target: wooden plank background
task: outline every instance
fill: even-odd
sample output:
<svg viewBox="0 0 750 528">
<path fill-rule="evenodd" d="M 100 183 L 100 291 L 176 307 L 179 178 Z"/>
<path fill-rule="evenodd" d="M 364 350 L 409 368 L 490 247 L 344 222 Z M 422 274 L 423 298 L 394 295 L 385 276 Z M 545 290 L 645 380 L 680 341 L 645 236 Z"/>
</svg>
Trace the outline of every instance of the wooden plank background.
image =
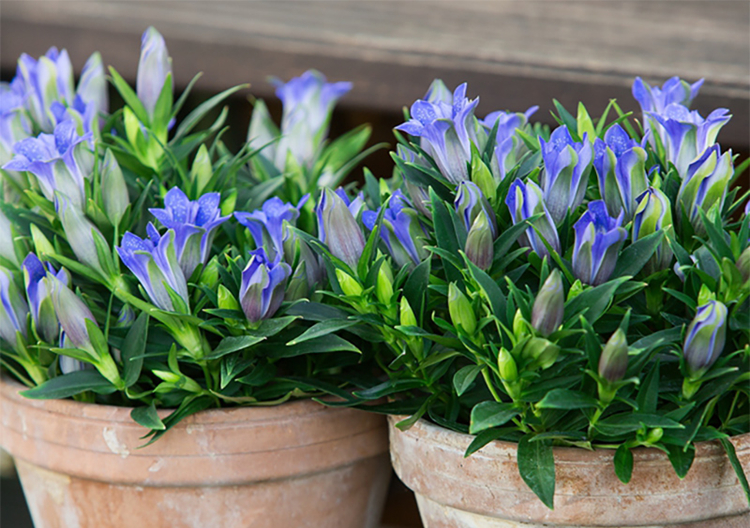
<svg viewBox="0 0 750 528">
<path fill-rule="evenodd" d="M 451 86 L 467 80 L 470 94 L 482 97 L 478 115 L 497 109 L 523 110 L 536 103 L 543 107 L 538 116 L 548 121 L 553 96 L 569 107 L 584 99 L 594 113 L 602 110 L 610 97 L 615 97 L 626 107 L 635 110 L 629 87 L 636 74 L 656 83 L 676 74 L 691 81 L 705 76 L 706 80 L 696 107 L 704 113 L 720 106 L 730 108 L 735 117 L 719 138 L 725 143 L 746 150 L 750 139 L 750 3 L 746 1 L 590 0 L 401 1 L 381 0 L 317 1 L 137 1 L 3 0 L 0 13 L 0 66 L 7 71 L 21 52 L 38 55 L 54 44 L 68 49 L 78 69 L 92 50 L 101 49 L 106 63 L 114 65 L 126 78 L 135 78 L 140 33 L 151 24 L 164 34 L 173 57 L 177 84 L 185 85 L 196 71 L 205 72 L 198 86 L 213 91 L 244 82 L 252 82 L 252 94 L 267 97 L 273 92 L 265 79 L 271 74 L 286 79 L 314 66 L 332 78 L 353 80 L 355 87 L 342 104 L 356 107 L 395 112 L 423 94 L 432 79 L 440 76 Z"/>
</svg>

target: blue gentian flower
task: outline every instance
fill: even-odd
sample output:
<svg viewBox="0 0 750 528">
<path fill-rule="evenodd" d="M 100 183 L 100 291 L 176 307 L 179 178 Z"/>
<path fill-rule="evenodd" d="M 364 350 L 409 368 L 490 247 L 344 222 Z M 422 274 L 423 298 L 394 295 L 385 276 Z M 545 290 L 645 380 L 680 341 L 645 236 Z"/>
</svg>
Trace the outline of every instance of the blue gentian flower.
<svg viewBox="0 0 750 528">
<path fill-rule="evenodd" d="M 493 171 L 499 176 L 499 180 L 503 180 L 507 174 L 518 162 L 524 144 L 516 135 L 516 131 L 525 127 L 530 117 L 538 110 L 539 106 L 532 106 L 523 113 L 517 112 L 516 113 L 500 111 L 490 113 L 480 122 L 489 133 L 497 123 L 496 144 L 494 150 Z"/>
<path fill-rule="evenodd" d="M 472 182 L 467 181 L 459 184 L 454 202 L 454 206 L 465 227 L 468 232 L 476 219 L 482 212 L 486 214 L 493 239 L 498 235 L 497 226 L 494 211 L 486 198 L 478 186 Z"/>
<path fill-rule="evenodd" d="M 541 257 L 550 255 L 544 243 L 545 240 L 556 252 L 560 253 L 560 243 L 557 230 L 553 219 L 545 205 L 541 188 L 532 181 L 524 182 L 518 178 L 511 185 L 505 202 L 508 207 L 514 224 L 521 223 L 538 214 L 543 215 L 533 223 L 536 229 L 529 227 L 519 238 L 519 242 L 522 246 L 529 247 Z"/>
<path fill-rule="evenodd" d="M 716 361 L 724 349 L 726 337 L 728 311 L 726 306 L 718 301 L 712 300 L 698 307 L 696 315 L 688 326 L 683 347 L 683 353 L 690 379 L 699 379 Z"/>
<path fill-rule="evenodd" d="M 614 270 L 620 250 L 627 236 L 627 231 L 621 227 L 623 220 L 624 212 L 620 213 L 617 218 L 610 217 L 607 211 L 606 204 L 601 200 L 589 202 L 588 209 L 574 225 L 575 241 L 572 262 L 574 275 L 584 283 L 596 286 L 607 281 Z"/>
<path fill-rule="evenodd" d="M 413 136 L 421 138 L 421 146 L 435 161 L 443 176 L 454 185 L 469 179 L 467 165 L 471 160 L 471 144 L 477 145 L 477 122 L 474 112 L 479 99 L 469 100 L 466 96 L 467 86 L 465 82 L 457 87 L 450 103 L 439 99 L 433 101 L 425 100 L 417 100 L 410 109 L 411 120 L 395 128 Z"/>
<path fill-rule="evenodd" d="M 33 126 L 24 109 L 26 94 L 23 88 L 23 82 L 21 78 L 15 77 L 11 83 L 0 82 L 0 168 L 13 158 L 13 146 L 20 141 L 31 136 Z"/>
<path fill-rule="evenodd" d="M 85 302 L 74 293 L 66 283 L 53 274 L 47 274 L 45 279 L 55 312 L 59 321 L 64 336 L 61 338 L 65 348 L 76 348 L 87 351 L 94 357 L 98 355 L 93 345 L 86 327 L 86 319 L 97 325 L 95 318 Z"/>
<path fill-rule="evenodd" d="M 666 159 L 674 165 L 679 175 L 684 178 L 687 172 L 688 166 L 701 156 L 708 148 L 715 144 L 716 138 L 720 130 L 731 118 L 727 110 L 722 108 L 715 110 L 705 119 L 696 111 L 691 111 L 679 104 L 673 103 L 666 106 L 663 112 L 659 113 L 652 112 L 647 114 L 658 126 L 652 128 L 659 136 L 664 147 Z"/>
<path fill-rule="evenodd" d="M 149 27 L 142 35 L 140 56 L 136 80 L 136 94 L 152 120 L 156 104 L 167 80 L 167 76 L 172 72 L 172 63 L 163 37 L 154 27 Z M 171 85 L 173 91 L 173 80 Z"/>
<path fill-rule="evenodd" d="M 252 257 L 243 271 L 239 295 L 241 308 L 250 322 L 256 322 L 272 317 L 280 306 L 284 298 L 287 281 L 291 273 L 290 265 L 280 261 L 280 255 L 276 254 L 276 259 L 270 260 L 262 247 L 250 253 Z"/>
<path fill-rule="evenodd" d="M 37 333 L 46 343 L 55 343 L 59 333 L 59 321 L 52 302 L 51 293 L 46 276 L 52 275 L 66 286 L 71 282 L 66 270 L 62 268 L 57 272 L 51 264 L 42 262 L 34 253 L 29 253 L 23 263 L 26 296 L 28 300 L 33 323 Z"/>
<path fill-rule="evenodd" d="M 632 93 L 634 98 L 638 101 L 644 115 L 648 112 L 662 113 L 669 104 L 678 104 L 687 107 L 689 107 L 693 99 L 697 96 L 698 92 L 704 81 L 705 80 L 701 79 L 691 85 L 676 76 L 667 80 L 661 88 L 657 86 L 651 86 L 643 81 L 640 77 L 636 77 L 632 87 Z"/>
<path fill-rule="evenodd" d="M 604 140 L 597 138 L 594 143 L 594 159 L 593 164 L 597 173 L 601 197 L 605 202 L 610 216 L 617 216 L 622 210 L 625 214 L 625 220 L 629 221 L 633 216 L 636 205 L 636 198 L 642 194 L 647 189 L 647 180 L 645 167 L 646 155 L 645 149 L 629 136 L 619 124 L 615 124 L 605 133 Z"/>
<path fill-rule="evenodd" d="M 329 189 L 323 189 L 316 210 L 318 225 L 318 238 L 327 245 L 332 254 L 352 267 L 356 267 L 365 246 L 364 237 L 356 219 L 364 204 L 363 198 L 361 194 L 354 200 L 350 202 L 342 188 L 335 192 Z"/>
<path fill-rule="evenodd" d="M 261 208 L 250 213 L 244 212 L 235 212 L 234 215 L 238 222 L 248 228 L 255 242 L 257 248 L 264 247 L 269 257 L 274 259 L 277 254 L 284 254 L 285 223 L 295 225 L 301 209 L 308 200 L 309 195 L 305 195 L 295 207 L 290 203 L 284 203 L 279 197 L 274 197 L 264 202 Z"/>
<path fill-rule="evenodd" d="M 352 89 L 351 82 L 342 82 L 328 83 L 324 75 L 314 70 L 310 70 L 286 83 L 278 79 L 271 80 L 276 87 L 276 94 L 282 102 L 283 108 L 280 132 L 281 138 L 276 148 L 275 166 L 283 172 L 286 166 L 287 156 L 291 155 L 298 165 L 309 168 L 318 155 L 327 136 L 331 115 L 338 100 Z"/>
<path fill-rule="evenodd" d="M 123 236 L 121 246 L 116 248 L 122 261 L 136 277 L 145 290 L 153 304 L 165 311 L 181 311 L 177 308 L 189 310 L 189 302 L 186 278 L 178 261 L 175 239 L 176 235 L 174 229 L 170 229 L 164 234 L 155 239 L 142 239 L 129 232 Z M 175 306 L 167 288 L 171 290 L 173 294 L 182 299 L 183 307 Z M 156 230 L 152 227 L 149 234 L 154 235 Z"/>
<path fill-rule="evenodd" d="M 180 188 L 174 187 L 164 197 L 164 209 L 154 208 L 148 209 L 161 224 L 174 232 L 175 236 L 174 244 L 178 260 L 185 276 L 189 278 L 198 265 L 207 263 L 215 232 L 219 225 L 226 221 L 230 216 L 220 216 L 220 193 L 209 193 L 202 195 L 197 201 L 191 201 Z M 148 232 L 154 244 L 159 244 L 159 234 L 152 225 Z"/>
<path fill-rule="evenodd" d="M 29 313 L 28 306 L 20 289 L 16 286 L 13 275 L 10 271 L 0 266 L 0 337 L 14 349 L 17 341 L 17 333 L 20 332 L 22 336 L 27 337 L 27 317 Z"/>
<path fill-rule="evenodd" d="M 105 70 L 100 53 L 96 52 L 89 57 L 85 64 L 81 73 L 76 93 L 84 104 L 93 104 L 97 114 L 107 114 L 109 110 L 108 83 Z"/>
<path fill-rule="evenodd" d="M 51 111 L 52 102 L 58 101 L 66 105 L 72 104 L 75 94 L 74 87 L 73 68 L 68 54 L 66 50 L 59 51 L 53 47 L 48 50 L 46 54 L 37 60 L 24 53 L 19 59 L 16 77 L 23 79 L 23 85 L 27 95 L 26 105 L 35 123 L 40 127 L 43 132 L 52 133 L 55 127 L 56 121 Z"/>
<path fill-rule="evenodd" d="M 705 234 L 705 227 L 699 213 L 700 209 L 707 214 L 714 207 L 721 211 L 726 197 L 729 185 L 734 173 L 731 150 L 721 154 L 720 145 L 716 144 L 705 150 L 701 156 L 689 165 L 678 192 L 677 202 L 687 215 L 696 233 Z"/>
<path fill-rule="evenodd" d="M 660 190 L 650 187 L 638 199 L 638 204 L 633 219 L 632 238 L 633 242 L 658 231 L 669 228 L 672 224 L 672 214 L 669 198 Z M 644 267 L 646 275 L 668 268 L 671 262 L 673 254 L 668 242 L 665 238 L 657 248 L 655 253 Z"/>
<path fill-rule="evenodd" d="M 548 142 L 539 137 L 544 166 L 541 177 L 541 185 L 545 202 L 554 221 L 559 225 L 564 219 L 568 212 L 576 209 L 582 202 L 586 191 L 593 155 L 592 145 L 585 133 L 582 142 L 574 142 L 566 126 L 561 126 L 554 130 Z"/>
<path fill-rule="evenodd" d="M 412 268 L 420 263 L 428 256 L 424 246 L 424 240 L 426 236 L 425 228 L 418 219 L 418 213 L 400 190 L 396 190 L 388 201 L 383 217 L 383 224 L 380 231 L 380 236 L 397 265 L 401 267 L 408 265 Z M 362 216 L 363 223 L 371 232 L 374 228 L 381 208 L 376 211 L 363 211 Z"/>
<path fill-rule="evenodd" d="M 56 126 L 54 135 L 42 133 L 37 137 L 25 139 L 14 145 L 15 157 L 2 167 L 7 170 L 30 172 L 35 175 L 43 194 L 48 200 L 54 201 L 55 191 L 65 194 L 78 209 L 83 207 L 85 198 L 84 181 L 91 176 L 94 160 L 92 152 L 91 134 L 80 135 L 74 120 L 66 120 Z"/>
</svg>

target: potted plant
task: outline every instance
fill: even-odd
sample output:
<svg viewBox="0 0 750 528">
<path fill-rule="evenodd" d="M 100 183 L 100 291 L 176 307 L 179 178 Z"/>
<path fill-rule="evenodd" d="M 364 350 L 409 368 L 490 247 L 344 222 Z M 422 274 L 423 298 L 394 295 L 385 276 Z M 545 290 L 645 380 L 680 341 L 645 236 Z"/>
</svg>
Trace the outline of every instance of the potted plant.
<svg viewBox="0 0 750 528">
<path fill-rule="evenodd" d="M 362 156 L 370 131 L 365 126 L 328 144 L 326 137 L 332 109 L 338 98 L 351 88 L 350 83 L 329 83 L 316 71 L 277 86 L 285 111 L 279 131 L 258 102 L 247 143 L 235 154 L 222 142 L 226 108 L 204 129 L 197 125 L 242 85 L 213 96 L 177 121 L 192 85 L 174 102 L 170 58 L 161 35 L 151 27 L 144 33 L 135 91 L 111 68 L 111 79 L 125 105 L 109 114 L 107 79 L 98 53 L 89 58 L 76 88 L 68 54 L 53 48 L 38 60 L 22 55 L 14 81 L 0 86 L 3 104 L 0 117 L 3 195 L 0 211 L 0 357 L 5 374 L 0 383 L 2 444 L 15 458 L 36 527 L 151 526 L 331 526 L 368 527 L 377 525 L 389 475 L 386 428 L 383 417 L 317 403 L 312 398 L 347 395 L 343 388 L 370 374 L 373 354 L 354 323 L 341 324 L 336 311 L 312 308 L 327 280 L 319 260 L 299 234 L 315 232 L 314 204 L 320 180 L 336 185 Z"/>
<path fill-rule="evenodd" d="M 391 457 L 397 474 L 416 494 L 423 519 L 428 527 L 591 526 L 746 526 L 750 519 L 747 472 L 750 467 L 750 300 L 750 220 L 747 192 L 734 185 L 749 163 L 734 167 L 734 156 L 716 143 L 717 132 L 730 117 L 722 108 L 704 118 L 687 107 L 701 86 L 673 78 L 659 89 L 637 79 L 632 90 L 644 113 L 639 123 L 612 101 L 599 119 L 592 119 L 582 104 L 574 117 L 556 101 L 558 128 L 527 123 L 535 107 L 524 113 L 494 112 L 479 120 L 474 114 L 478 100 L 467 99 L 465 83 L 451 93 L 440 80 L 411 109 L 411 118 L 397 129 L 396 173 L 390 187 L 369 182 L 364 188 L 381 209 L 365 213 L 364 223 L 382 242 L 379 258 L 366 251 L 356 266 L 347 266 L 321 251 L 335 271 L 341 308 L 379 332 L 386 346 L 377 358 L 386 378 L 381 384 L 352 393 L 361 401 L 389 396 L 390 402 L 372 409 L 390 414 Z"/>
</svg>

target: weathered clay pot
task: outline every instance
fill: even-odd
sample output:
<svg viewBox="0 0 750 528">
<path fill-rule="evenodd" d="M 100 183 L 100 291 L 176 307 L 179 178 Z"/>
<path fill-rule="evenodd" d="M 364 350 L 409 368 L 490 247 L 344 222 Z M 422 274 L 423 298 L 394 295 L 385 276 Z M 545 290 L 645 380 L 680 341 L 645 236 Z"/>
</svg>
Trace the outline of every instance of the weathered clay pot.
<svg viewBox="0 0 750 528">
<path fill-rule="evenodd" d="M 273 407 L 205 411 L 185 419 L 153 444 L 139 450 L 145 430 L 129 418 L 130 409 L 62 400 L 35 401 L 19 396 L 20 385 L 3 379 L 0 383 L 0 442 L 14 457 L 36 528 L 111 528 L 120 527 L 159 528 L 265 528 L 302 527 L 368 528 L 378 526 L 389 476 L 386 424 L 382 417 L 355 410 L 329 408 L 311 401 L 300 401 Z"/>
<path fill-rule="evenodd" d="M 393 426 L 397 420 L 390 420 L 391 457 L 395 471 L 404 483 L 415 492 L 425 528 L 493 528 L 594 527 L 746 528 L 750 526 L 750 510 L 738 480 L 721 446 L 716 443 L 698 444 L 693 465 L 685 480 L 678 479 L 665 455 L 656 449 L 635 449 L 634 454 L 635 464 L 631 482 L 625 486 L 615 476 L 612 463 L 614 452 L 610 450 L 589 451 L 572 448 L 555 448 L 556 478 L 555 510 L 549 510 L 529 489 L 519 475 L 516 463 L 516 444 L 494 441 L 466 459 L 463 454 L 474 437 L 448 430 L 421 420 L 404 433 Z M 750 433 L 732 439 L 746 473 L 750 473 Z"/>
</svg>

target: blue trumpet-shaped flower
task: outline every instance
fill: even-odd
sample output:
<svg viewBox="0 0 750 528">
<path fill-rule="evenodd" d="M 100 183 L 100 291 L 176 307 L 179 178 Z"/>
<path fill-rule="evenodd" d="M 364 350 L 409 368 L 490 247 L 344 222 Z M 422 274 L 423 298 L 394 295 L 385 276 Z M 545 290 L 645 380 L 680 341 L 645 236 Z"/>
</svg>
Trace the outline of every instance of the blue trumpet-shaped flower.
<svg viewBox="0 0 750 528">
<path fill-rule="evenodd" d="M 68 285 L 55 275 L 48 273 L 45 279 L 55 312 L 57 316 L 64 335 L 62 339 L 65 348 L 77 348 L 88 352 L 95 356 L 97 355 L 86 327 L 86 320 L 96 324 L 96 320 L 86 303 L 73 292 Z"/>
<path fill-rule="evenodd" d="M 108 84 L 104 67 L 101 56 L 97 51 L 89 57 L 83 68 L 77 88 L 77 96 L 86 104 L 93 104 L 96 112 L 100 114 L 104 114 L 108 113 L 109 109 Z"/>
<path fill-rule="evenodd" d="M 681 177 L 685 177 L 690 164 L 700 157 L 708 148 L 715 144 L 716 138 L 720 130 L 731 118 L 727 110 L 722 108 L 715 110 L 704 119 L 697 111 L 691 111 L 679 104 L 673 103 L 666 106 L 663 112 L 659 113 L 650 112 L 646 115 L 658 126 L 652 126 L 652 131 L 658 134 L 664 147 L 666 160 L 673 164 Z"/>
<path fill-rule="evenodd" d="M 0 82 L 0 166 L 4 165 L 13 158 L 13 146 L 20 141 L 29 137 L 32 132 L 32 125 L 24 109 L 26 97 L 23 87 L 23 80 L 17 77 L 10 83 Z"/>
<path fill-rule="evenodd" d="M 195 201 L 190 201 L 183 191 L 175 187 L 166 192 L 163 209 L 155 208 L 148 209 L 160 223 L 174 232 L 175 236 L 174 244 L 178 260 L 185 276 L 189 278 L 198 265 L 207 263 L 216 229 L 230 217 L 220 215 L 220 193 L 209 193 L 205 194 Z M 149 230 L 149 235 L 155 244 L 159 244 L 159 234 L 152 225 Z"/>
<path fill-rule="evenodd" d="M 351 82 L 342 82 L 328 83 L 326 77 L 318 71 L 310 70 L 286 83 L 278 79 L 271 80 L 276 87 L 276 94 L 282 102 L 283 108 L 281 126 L 281 139 L 277 145 L 275 165 L 282 172 L 286 166 L 287 156 L 291 155 L 299 166 L 310 166 L 316 158 L 328 133 L 328 129 L 332 112 L 338 100 L 352 89 Z"/>
<path fill-rule="evenodd" d="M 255 242 L 257 248 L 264 247 L 269 257 L 274 259 L 277 254 L 284 255 L 285 222 L 294 226 L 301 209 L 308 200 L 309 195 L 305 195 L 295 207 L 290 203 L 284 203 L 279 197 L 274 197 L 264 202 L 261 208 L 250 213 L 244 212 L 235 212 L 234 216 L 241 224 L 248 228 Z"/>
<path fill-rule="evenodd" d="M 667 80 L 661 88 L 657 86 L 651 86 L 643 81 L 640 77 L 636 77 L 632 87 L 632 93 L 634 98 L 638 101 L 644 115 L 648 112 L 662 113 L 669 104 L 677 104 L 689 107 L 692 101 L 697 95 L 699 90 L 703 83 L 703 78 L 691 85 L 675 76 Z"/>
<path fill-rule="evenodd" d="M 173 311 L 188 310 L 189 302 L 186 278 L 179 264 L 176 248 L 176 235 L 174 230 L 170 229 L 164 234 L 155 239 L 142 239 L 131 233 L 127 233 L 123 236 L 121 246 L 116 248 L 122 261 L 136 277 L 145 290 L 153 304 L 165 311 Z M 183 306 L 175 306 L 172 296 L 182 299 Z M 155 228 L 150 233 L 154 234 Z"/>
<path fill-rule="evenodd" d="M 356 219 L 359 212 L 363 207 L 363 199 L 361 195 L 351 202 L 341 188 L 335 192 L 326 188 L 321 195 L 316 211 L 318 223 L 318 238 L 327 245 L 332 254 L 352 267 L 356 267 L 365 246 L 364 237 Z"/>
<path fill-rule="evenodd" d="M 493 238 L 497 236 L 497 228 L 495 214 L 490 204 L 478 186 L 472 182 L 468 181 L 459 184 L 454 202 L 454 206 L 458 215 L 463 221 L 465 227 L 468 232 L 475 220 L 481 212 L 485 213 L 487 217 Z"/>
<path fill-rule="evenodd" d="M 721 302 L 713 300 L 697 308 L 696 315 L 687 328 L 683 351 L 689 376 L 692 379 L 698 379 L 713 365 L 723 351 L 725 345 L 728 313 L 727 307 Z"/>
<path fill-rule="evenodd" d="M 256 322 L 272 317 L 278 309 L 283 301 L 288 278 L 292 272 L 289 265 L 280 261 L 280 254 L 271 261 L 262 247 L 250 253 L 252 257 L 243 271 L 239 295 L 240 304 L 245 315 L 250 322 Z"/>
<path fill-rule="evenodd" d="M 585 133 L 582 142 L 574 142 L 566 126 L 561 126 L 554 130 L 551 135 L 549 141 L 539 138 L 544 165 L 540 182 L 545 202 L 554 221 L 558 224 L 562 222 L 568 212 L 576 209 L 582 202 L 585 194 L 593 156 L 593 148 Z"/>
<path fill-rule="evenodd" d="M 74 120 L 66 120 L 55 127 L 54 135 L 42 133 L 38 137 L 25 139 L 14 145 L 15 157 L 2 167 L 7 170 L 30 172 L 35 175 L 44 196 L 50 201 L 54 200 L 55 191 L 65 194 L 78 209 L 83 206 L 85 197 L 84 182 L 92 172 L 94 159 L 91 150 L 91 134 L 80 135 Z"/>
<path fill-rule="evenodd" d="M 598 200 L 588 203 L 588 209 L 574 225 L 575 241 L 572 262 L 574 275 L 585 284 L 598 285 L 607 281 L 614 270 L 620 249 L 627 237 L 627 231 L 621 227 L 623 220 L 622 211 L 616 219 L 609 216 L 604 201 Z"/>
<path fill-rule="evenodd" d="M 494 161 L 498 166 L 493 168 L 501 181 L 508 173 L 517 163 L 524 144 L 516 135 L 516 131 L 525 127 L 530 117 L 538 110 L 538 106 L 532 106 L 523 113 L 517 113 L 498 111 L 488 114 L 481 124 L 490 132 L 497 125 L 494 153 Z"/>
<path fill-rule="evenodd" d="M 624 210 L 626 221 L 630 220 L 635 212 L 636 200 L 647 188 L 647 182 L 645 166 L 646 153 L 643 147 L 629 137 L 619 124 L 615 124 L 606 132 L 604 140 L 597 138 L 594 144 L 594 159 L 593 164 L 597 173 L 601 197 L 605 202 L 610 216 L 617 216 Z"/>
<path fill-rule="evenodd" d="M 15 348 L 17 337 L 19 331 L 25 338 L 27 334 L 27 318 L 29 311 L 27 304 L 20 289 L 16 286 L 13 275 L 10 271 L 0 266 L 0 337 L 10 345 Z"/>
<path fill-rule="evenodd" d="M 442 174 L 448 181 L 457 184 L 469 178 L 467 164 L 471 159 L 471 144 L 477 144 L 477 118 L 473 115 L 479 99 L 469 100 L 466 96 L 467 86 L 465 82 L 457 87 L 450 102 L 436 98 L 432 100 L 417 100 L 411 107 L 411 120 L 395 128 L 413 136 L 421 138 L 421 146 L 434 159 Z M 433 92 L 432 88 L 427 97 Z"/>
<path fill-rule="evenodd" d="M 156 104 L 172 69 L 172 63 L 163 37 L 154 27 L 149 27 L 142 35 L 140 56 L 136 80 L 136 93 L 150 117 L 153 119 Z M 169 89 L 173 89 L 173 81 Z"/>
<path fill-rule="evenodd" d="M 660 190 L 650 187 L 638 199 L 638 203 L 633 220 L 632 238 L 634 242 L 657 231 L 669 228 L 672 224 L 672 214 L 669 198 Z M 673 254 L 668 242 L 664 238 L 657 248 L 654 254 L 644 268 L 647 275 L 667 268 L 671 262 Z"/>
<path fill-rule="evenodd" d="M 59 332 L 59 321 L 52 302 L 51 292 L 46 277 L 52 275 L 66 286 L 71 282 L 66 270 L 62 268 L 57 273 L 50 263 L 43 263 L 34 253 L 29 253 L 23 263 L 26 293 L 34 326 L 39 336 L 47 343 L 53 343 L 57 340 Z"/>
<path fill-rule="evenodd" d="M 72 104 L 75 95 L 72 63 L 66 50 L 59 51 L 55 46 L 48 50 L 46 54 L 37 60 L 24 53 L 19 59 L 16 76 L 22 79 L 27 96 L 26 105 L 35 123 L 45 132 L 52 132 L 55 127 L 56 121 L 51 111 L 52 102 L 58 101 L 67 105 Z"/>
<path fill-rule="evenodd" d="M 685 212 L 696 233 L 701 234 L 705 233 L 705 227 L 698 211 L 708 212 L 714 207 L 720 211 L 724 203 L 731 178 L 734 173 L 731 150 L 721 154 L 720 148 L 718 144 L 705 150 L 699 158 L 689 165 L 678 192 L 677 203 Z"/>
<path fill-rule="evenodd" d="M 406 265 L 413 267 L 421 262 L 427 255 L 424 245 L 424 240 L 426 235 L 425 228 L 418 219 L 418 213 L 400 190 L 396 190 L 388 201 L 386 209 L 383 215 L 383 222 L 380 232 L 380 236 L 394 260 L 399 267 Z M 362 220 L 365 226 L 371 231 L 375 228 L 375 224 L 380 210 L 375 211 L 363 211 Z"/>
<path fill-rule="evenodd" d="M 505 202 L 508 207 L 514 224 L 525 222 L 535 215 L 542 214 L 539 218 L 534 221 L 533 226 L 528 228 L 519 238 L 519 243 L 523 246 L 529 247 L 541 257 L 550 256 L 544 241 L 556 252 L 560 253 L 560 243 L 557 230 L 553 219 L 544 203 L 542 189 L 532 181 L 524 182 L 518 178 L 511 185 Z"/>
</svg>

